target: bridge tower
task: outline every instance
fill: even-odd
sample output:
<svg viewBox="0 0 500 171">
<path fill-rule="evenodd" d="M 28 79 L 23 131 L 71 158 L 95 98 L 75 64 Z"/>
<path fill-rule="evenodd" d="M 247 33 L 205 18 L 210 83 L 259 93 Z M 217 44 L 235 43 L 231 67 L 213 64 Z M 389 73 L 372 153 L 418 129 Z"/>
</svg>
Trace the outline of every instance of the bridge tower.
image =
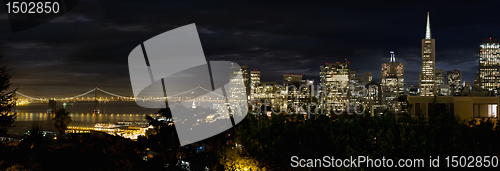
<svg viewBox="0 0 500 171">
<path fill-rule="evenodd" d="M 17 90 L 14 90 L 13 94 L 12 95 L 12 99 L 13 99 L 15 103 L 13 113 L 16 113 L 16 115 L 18 110 L 17 109 L 17 102 L 18 100 L 16 95 L 17 93 L 16 94 Z"/>
<path fill-rule="evenodd" d="M 98 114 L 99 113 L 98 108 L 98 101 L 99 103 L 98 98 L 98 88 L 97 86 L 94 90 L 95 94 L 95 101 L 94 99 L 95 103 L 95 107 L 94 114 Z"/>
</svg>

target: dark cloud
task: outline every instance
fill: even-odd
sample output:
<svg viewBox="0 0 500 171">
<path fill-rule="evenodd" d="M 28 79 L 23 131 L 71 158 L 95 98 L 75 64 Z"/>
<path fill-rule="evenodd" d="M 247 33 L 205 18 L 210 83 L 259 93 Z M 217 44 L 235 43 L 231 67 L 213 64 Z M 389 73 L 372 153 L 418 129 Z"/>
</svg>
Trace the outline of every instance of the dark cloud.
<svg viewBox="0 0 500 171">
<path fill-rule="evenodd" d="M 262 81 L 282 81 L 282 75 L 290 73 L 303 74 L 305 78 L 319 81 L 319 66 L 326 62 L 349 61 L 352 69 L 361 75 L 365 72 L 372 72 L 375 80 L 379 79 L 381 63 L 388 61 L 388 51 L 396 50 L 397 61 L 405 63 L 405 79 L 409 85 L 418 85 L 418 74 L 421 69 L 421 40 L 424 36 L 426 13 L 430 10 L 432 35 L 436 40 L 436 67 L 445 71 L 456 69 L 463 71 L 465 80 L 472 82 L 477 69 L 477 57 L 478 45 L 484 38 L 499 37 L 498 1 L 355 1 L 335 2 L 325 1 L 313 2 L 291 1 L 250 1 L 246 2 L 224 1 L 211 2 L 203 1 L 180 2 L 150 1 L 99 1 L 81 0 L 79 4 L 67 14 L 40 26 L 16 33 L 10 31 L 7 14 L 0 14 L 0 22 L 5 27 L 0 27 L 0 63 L 13 68 L 15 75 L 12 82 L 26 94 L 64 96 L 86 91 L 96 86 L 124 95 L 131 95 L 127 61 L 128 53 L 143 41 L 169 30 L 192 23 L 196 23 L 207 60 L 228 60 L 262 71 Z"/>
</svg>

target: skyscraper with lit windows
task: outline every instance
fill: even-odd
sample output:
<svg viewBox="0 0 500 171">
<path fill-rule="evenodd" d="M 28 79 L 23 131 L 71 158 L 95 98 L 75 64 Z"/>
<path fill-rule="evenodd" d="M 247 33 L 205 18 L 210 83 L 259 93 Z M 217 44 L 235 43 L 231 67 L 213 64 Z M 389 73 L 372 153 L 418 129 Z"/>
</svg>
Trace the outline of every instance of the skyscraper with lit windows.
<svg viewBox="0 0 500 171">
<path fill-rule="evenodd" d="M 453 92 L 451 93 L 455 94 L 459 92 L 460 92 L 461 87 L 462 83 L 462 72 L 455 69 L 456 70 L 448 71 L 447 72 L 447 84 L 451 86 L 449 87 L 452 88 Z"/>
<path fill-rule="evenodd" d="M 246 101 L 246 99 L 242 101 L 243 100 L 238 100 L 238 97 L 247 97 L 248 99 L 249 91 L 249 83 L 248 66 L 231 66 L 229 76 L 229 84 L 233 84 L 228 90 L 232 93 L 227 97 L 229 98 L 229 102 L 237 105 L 233 105 L 229 106 L 231 110 L 229 111 L 238 112 L 242 111 L 243 110 L 239 110 L 244 106 L 240 105 L 244 101 Z M 239 115 L 242 113 L 229 113 L 231 114 L 235 114 Z M 240 75 L 243 77 L 238 77 Z M 245 86 L 240 86 L 240 85 L 244 85 Z"/>
<path fill-rule="evenodd" d="M 492 91 L 500 88 L 500 39 L 493 39 L 484 39 L 482 43 L 479 46 L 479 68 L 480 84 L 481 88 L 486 89 Z"/>
<path fill-rule="evenodd" d="M 394 51 L 390 51 L 390 62 L 383 63 L 381 68 L 381 72 L 380 83 L 383 101 L 389 108 L 396 112 L 400 111 L 400 106 L 402 106 L 398 104 L 398 97 L 404 94 L 404 64 L 396 61 L 395 55 Z"/>
<path fill-rule="evenodd" d="M 390 62 L 387 62 L 382 64 L 381 73 L 381 81 L 382 91 L 398 93 L 404 93 L 404 64 L 396 61 L 395 55 L 394 51 L 390 51 Z"/>
<path fill-rule="evenodd" d="M 242 84 L 246 87 L 240 91 L 247 93 L 246 94 L 248 95 L 249 93 L 249 79 L 248 70 L 248 66 L 232 66 L 230 75 L 231 81 L 236 82 L 238 83 L 236 84 Z M 241 73 L 242 77 L 240 81 L 240 79 L 233 79 L 239 74 L 237 73 Z"/>
<path fill-rule="evenodd" d="M 256 94 L 256 89 L 257 85 L 262 81 L 260 81 L 261 75 L 260 71 L 254 70 L 250 72 L 250 95 L 251 99 L 253 99 L 253 95 Z"/>
<path fill-rule="evenodd" d="M 429 12 L 428 11 L 427 17 L 427 21 L 425 39 L 422 39 L 422 71 L 420 75 L 420 96 L 434 96 L 436 92 L 436 87 L 435 80 L 436 82 L 435 73 L 435 40 L 431 38 L 430 20 L 429 16 Z"/>
<path fill-rule="evenodd" d="M 436 83 L 435 81 L 436 86 L 440 85 L 444 85 L 446 83 L 445 79 L 445 75 L 443 70 L 441 69 L 435 69 L 435 71 Z"/>
<path fill-rule="evenodd" d="M 301 82 L 302 80 L 302 75 L 297 75 L 292 73 L 292 74 L 283 75 L 283 84 L 286 85 L 290 85 L 295 83 L 297 84 Z"/>
<path fill-rule="evenodd" d="M 349 62 L 343 63 L 336 62 L 338 63 L 327 63 L 324 65 L 320 66 L 320 85 L 319 83 L 320 99 L 329 107 L 334 107 L 338 109 L 341 109 L 345 107 L 348 101 L 348 93 L 344 93 L 346 88 L 348 88 L 350 79 L 349 76 L 350 66 Z"/>
</svg>

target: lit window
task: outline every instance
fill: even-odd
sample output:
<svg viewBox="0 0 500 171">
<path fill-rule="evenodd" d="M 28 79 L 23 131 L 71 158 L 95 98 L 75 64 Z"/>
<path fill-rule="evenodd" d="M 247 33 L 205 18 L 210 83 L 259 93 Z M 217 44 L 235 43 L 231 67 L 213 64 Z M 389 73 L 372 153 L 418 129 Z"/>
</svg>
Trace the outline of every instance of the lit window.
<svg viewBox="0 0 500 171">
<path fill-rule="evenodd" d="M 489 104 L 488 107 L 488 117 L 497 117 L 497 104 Z"/>
</svg>

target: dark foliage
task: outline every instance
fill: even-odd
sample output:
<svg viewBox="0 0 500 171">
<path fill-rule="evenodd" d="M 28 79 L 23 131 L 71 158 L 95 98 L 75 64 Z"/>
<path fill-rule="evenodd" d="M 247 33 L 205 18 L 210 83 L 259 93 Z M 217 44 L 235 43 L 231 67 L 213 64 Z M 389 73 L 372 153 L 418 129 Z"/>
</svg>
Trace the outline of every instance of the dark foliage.
<svg viewBox="0 0 500 171">
<path fill-rule="evenodd" d="M 427 159 L 431 156 L 441 156 L 441 165 L 445 164 L 444 157 L 454 155 L 476 156 L 481 155 L 496 156 L 500 155 L 500 147 L 496 143 L 500 138 L 500 127 L 489 120 L 462 122 L 457 121 L 454 115 L 449 112 L 445 106 L 434 109 L 432 117 L 427 119 L 419 118 L 413 118 L 405 114 L 396 116 L 390 113 L 386 113 L 379 117 L 354 117 L 350 119 L 343 117 L 336 119 L 321 115 L 307 120 L 299 115 L 272 115 L 272 117 L 251 115 L 247 115 L 247 121 L 238 127 L 239 140 L 252 158 L 257 159 L 262 167 L 278 170 L 290 170 L 291 156 L 297 156 L 304 158 L 321 158 L 325 156 L 334 156 L 338 158 L 348 158 L 352 156 L 370 156 L 370 158 L 391 158 L 395 160 L 400 159 L 412 159 L 416 158 Z"/>
<path fill-rule="evenodd" d="M 11 85 L 10 81 L 11 75 L 10 70 L 5 67 L 0 67 L 0 135 L 4 135 L 14 126 L 14 122 L 17 116 L 16 112 L 13 114 L 9 114 L 14 106 L 15 106 L 15 102 L 14 98 L 15 90 L 11 91 L 8 91 Z"/>
</svg>

